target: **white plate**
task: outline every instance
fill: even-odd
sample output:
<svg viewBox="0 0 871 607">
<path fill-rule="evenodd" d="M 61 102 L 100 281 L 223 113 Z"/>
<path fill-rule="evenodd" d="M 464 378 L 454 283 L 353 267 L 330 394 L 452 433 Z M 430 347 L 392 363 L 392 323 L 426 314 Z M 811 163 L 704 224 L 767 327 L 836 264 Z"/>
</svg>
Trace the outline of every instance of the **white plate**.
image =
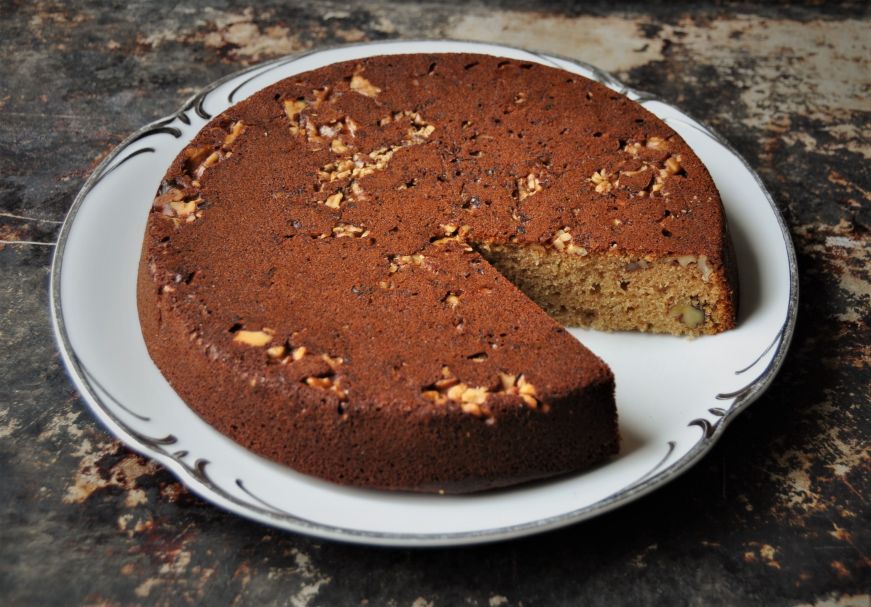
<svg viewBox="0 0 871 607">
<path fill-rule="evenodd" d="M 268 62 L 219 80 L 191 99 L 180 111 L 133 134 L 100 164 L 78 195 L 63 225 L 52 268 L 51 293 L 53 320 L 62 355 L 74 381 L 97 417 L 129 447 L 162 463 L 196 493 L 220 507 L 267 524 L 320 537 L 372 544 L 421 546 L 477 543 L 530 534 L 583 520 L 628 503 L 674 479 L 709 450 L 733 416 L 758 397 L 778 370 L 793 332 L 797 303 L 797 275 L 794 251 L 782 219 L 759 178 L 727 143 L 700 123 L 666 103 L 626 87 L 593 66 L 503 46 L 455 41 L 403 41 L 346 46 Z M 617 379 L 617 397 L 623 443 L 620 456 L 587 472 L 556 480 L 472 496 L 410 495 L 345 488 L 312 479 L 260 458 L 219 434 L 193 413 L 172 390 L 148 356 L 138 323 L 135 282 L 145 225 L 152 198 L 169 163 L 210 118 L 263 87 L 288 76 L 337 62 L 375 55 L 423 52 L 469 52 L 504 56 L 554 66 L 595 79 L 641 103 L 680 133 L 706 164 L 721 192 L 737 251 L 741 292 L 739 328 L 723 334 L 694 340 L 628 333 L 610 334 L 572 328 L 572 332 L 611 365 Z"/>
</svg>

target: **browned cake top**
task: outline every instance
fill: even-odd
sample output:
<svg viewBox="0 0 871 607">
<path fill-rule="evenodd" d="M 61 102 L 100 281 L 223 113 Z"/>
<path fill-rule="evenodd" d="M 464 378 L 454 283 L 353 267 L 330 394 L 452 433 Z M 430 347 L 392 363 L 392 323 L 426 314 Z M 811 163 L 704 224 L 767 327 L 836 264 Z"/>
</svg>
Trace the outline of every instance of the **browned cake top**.
<svg viewBox="0 0 871 607">
<path fill-rule="evenodd" d="M 724 229 L 718 194 L 705 168 L 674 131 L 635 103 L 587 79 L 540 65 L 486 56 L 440 54 L 377 57 L 334 65 L 279 82 L 225 112 L 206 127 L 170 167 L 147 228 L 146 257 L 167 304 L 190 321 L 192 339 L 202 340 L 213 359 L 232 360 L 255 381 L 304 382 L 343 401 L 350 391 L 359 406 L 398 406 L 412 410 L 443 401 L 450 391 L 474 413 L 483 400 L 475 390 L 492 394 L 486 405 L 522 401 L 536 408 L 535 385 L 555 395 L 577 389 L 580 377 L 596 383 L 611 374 L 606 367 L 496 272 L 468 243 L 538 244 L 570 253 L 703 254 L 719 265 Z M 459 390 L 474 390 L 462 399 Z"/>
</svg>

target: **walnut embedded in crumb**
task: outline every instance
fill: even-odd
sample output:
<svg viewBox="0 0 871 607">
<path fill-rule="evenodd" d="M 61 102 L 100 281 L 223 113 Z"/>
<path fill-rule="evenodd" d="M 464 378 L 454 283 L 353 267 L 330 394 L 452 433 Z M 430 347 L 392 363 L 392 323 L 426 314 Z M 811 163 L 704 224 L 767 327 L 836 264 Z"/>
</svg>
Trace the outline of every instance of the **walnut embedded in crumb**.
<svg viewBox="0 0 871 607">
<path fill-rule="evenodd" d="M 425 260 L 425 256 L 421 254 L 415 254 L 413 255 L 401 255 L 389 256 L 390 263 L 389 270 L 391 274 L 407 266 L 421 266 Z"/>
<path fill-rule="evenodd" d="M 599 171 L 594 172 L 588 180 L 594 184 L 595 188 L 594 188 L 597 193 L 609 193 L 612 189 L 612 183 L 611 178 L 614 174 L 609 174 L 607 170 L 603 169 Z"/>
<path fill-rule="evenodd" d="M 343 199 L 343 192 L 336 192 L 328 197 L 324 203 L 328 208 L 335 209 L 339 209 L 341 203 Z"/>
<path fill-rule="evenodd" d="M 313 107 L 317 108 L 321 106 L 324 102 L 333 100 L 332 93 L 332 88 L 328 86 L 325 86 L 320 88 L 312 90 L 312 95 L 314 99 Z"/>
<path fill-rule="evenodd" d="M 665 168 L 669 174 L 677 174 L 682 171 L 681 158 L 680 154 L 679 155 L 671 156 L 665 161 Z"/>
<path fill-rule="evenodd" d="M 332 392 L 341 401 L 347 401 L 349 392 L 340 386 L 341 379 L 334 376 L 310 376 L 305 378 L 304 383 L 309 387 L 321 390 L 326 390 Z"/>
<path fill-rule="evenodd" d="M 283 103 L 283 107 L 286 115 L 291 124 L 289 128 L 292 135 L 298 135 L 301 131 L 302 122 L 300 118 L 300 113 L 307 107 L 308 103 L 306 101 L 299 99 L 294 100 L 285 100 Z"/>
<path fill-rule="evenodd" d="M 538 409 L 541 404 L 541 410 L 546 413 L 550 411 L 550 407 L 539 402 L 535 386 L 525 378 L 524 374 L 516 375 L 500 371 L 498 378 L 500 387 L 496 391 L 480 386 L 472 386 L 462 382 L 452 373 L 448 367 L 442 367 L 442 378 L 430 386 L 425 387 L 422 392 L 423 397 L 440 404 L 444 404 L 450 401 L 458 404 L 463 412 L 479 417 L 492 418 L 492 413 L 487 405 L 487 400 L 491 394 L 501 394 L 518 396 L 528 408 Z"/>
<path fill-rule="evenodd" d="M 500 372 L 499 376 L 503 391 L 507 392 L 513 388 L 516 384 L 517 376 L 513 374 L 511 374 Z"/>
<path fill-rule="evenodd" d="M 354 73 L 350 82 L 350 89 L 367 97 L 375 98 L 381 91 L 381 89 L 377 87 L 359 73 Z"/>
<path fill-rule="evenodd" d="M 257 331 L 241 330 L 237 331 L 232 340 L 237 343 L 255 347 L 260 347 L 264 346 L 272 340 L 273 332 L 271 329 L 263 328 L 265 329 Z"/>
<path fill-rule="evenodd" d="M 702 279 L 707 282 L 709 279 L 713 271 L 707 262 L 707 256 L 701 255 L 697 257 L 693 255 L 683 255 L 675 258 L 678 263 L 681 267 L 686 267 L 691 264 L 695 263 L 702 275 Z"/>
<path fill-rule="evenodd" d="M 169 207 L 174 213 L 174 215 L 182 219 L 192 219 L 197 209 L 197 205 L 202 200 L 198 198 L 197 200 L 183 201 L 174 201 L 169 203 Z"/>
<path fill-rule="evenodd" d="M 336 238 L 351 237 L 360 238 L 364 238 L 369 235 L 369 231 L 362 227 L 349 224 L 339 224 L 331 229 L 332 235 Z"/>
<path fill-rule="evenodd" d="M 193 176 L 197 179 L 201 178 L 206 170 L 220 161 L 225 155 L 219 151 L 213 151 L 194 171 Z"/>
<path fill-rule="evenodd" d="M 646 147 L 658 150 L 668 150 L 667 140 L 657 136 L 653 136 L 648 138 L 646 142 Z"/>
<path fill-rule="evenodd" d="M 459 381 L 448 366 L 443 366 L 441 372 L 441 378 L 435 382 L 434 387 L 438 390 L 443 392 L 459 383 Z"/>
<path fill-rule="evenodd" d="M 707 264 L 707 256 L 701 254 L 698 258 L 697 266 L 702 273 L 702 277 L 704 281 L 708 281 L 713 271 L 711 267 Z"/>
<path fill-rule="evenodd" d="M 422 126 L 414 126 L 409 128 L 408 133 L 409 137 L 414 141 L 423 139 L 427 139 L 435 130 L 435 126 L 431 124 L 427 124 Z"/>
<path fill-rule="evenodd" d="M 344 359 L 341 357 L 332 357 L 327 354 L 322 354 L 321 357 L 328 365 L 334 372 L 344 363 Z"/>
<path fill-rule="evenodd" d="M 522 201 L 529 197 L 542 191 L 541 183 L 538 177 L 531 173 L 526 177 L 517 180 L 518 197 L 520 201 Z"/>
<path fill-rule="evenodd" d="M 332 140 L 330 146 L 330 150 L 334 153 L 338 154 L 342 154 L 346 153 L 352 149 L 344 143 L 341 139 L 337 138 Z"/>
<path fill-rule="evenodd" d="M 557 231 L 555 235 L 551 239 L 550 244 L 556 251 L 563 252 L 579 256 L 585 256 L 589 253 L 584 247 L 577 245 L 573 242 L 573 236 L 569 226 L 565 226 Z"/>
<path fill-rule="evenodd" d="M 305 382 L 308 386 L 313 387 L 324 389 L 329 389 L 332 385 L 332 380 L 327 377 L 319 377 L 311 376 L 306 378 Z"/>
<path fill-rule="evenodd" d="M 279 346 L 274 346 L 267 349 L 267 353 L 270 357 L 275 358 L 280 358 L 284 356 L 286 350 L 284 346 L 278 345 Z"/>
<path fill-rule="evenodd" d="M 692 263 L 697 263 L 697 258 L 693 255 L 682 255 L 684 256 L 677 256 L 676 260 L 681 267 L 685 267 Z"/>
<path fill-rule="evenodd" d="M 422 392 L 423 397 L 436 403 L 437 404 L 443 404 L 447 402 L 446 396 L 442 393 L 436 390 L 427 390 Z"/>
<path fill-rule="evenodd" d="M 669 310 L 669 316 L 678 320 L 689 328 L 694 329 L 704 323 L 705 317 L 704 311 L 695 305 L 689 302 L 685 302 L 672 306 Z"/>
</svg>

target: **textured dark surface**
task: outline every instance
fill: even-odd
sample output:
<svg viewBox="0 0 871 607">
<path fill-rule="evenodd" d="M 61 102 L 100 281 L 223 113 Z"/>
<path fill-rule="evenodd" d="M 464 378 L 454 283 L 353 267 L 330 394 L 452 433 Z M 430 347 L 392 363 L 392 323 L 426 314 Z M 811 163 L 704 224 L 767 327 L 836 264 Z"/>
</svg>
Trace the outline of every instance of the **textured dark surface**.
<svg viewBox="0 0 871 607">
<path fill-rule="evenodd" d="M 417 7 L 379 2 L 351 10 L 337 3 L 263 4 L 255 10 L 217 4 L 210 8 L 155 3 L 63 4 L 0 2 L 0 283 L 0 386 L 0 603 L 7 605 L 347 604 L 400 605 L 668 604 L 869 605 L 869 505 L 869 300 L 871 296 L 869 140 L 871 45 L 868 11 L 862 3 L 755 8 L 742 4 L 710 4 L 691 13 L 670 6 L 548 3 L 511 2 L 500 7 L 436 2 Z M 171 475 L 112 441 L 86 410 L 62 369 L 49 325 L 47 277 L 58 225 L 90 169 L 136 127 L 176 109 L 195 89 L 246 64 L 319 45 L 370 39 L 435 36 L 493 40 L 564 54 L 610 69 L 626 82 L 672 101 L 723 133 L 759 172 L 786 215 L 798 251 L 802 293 L 797 332 L 783 370 L 765 396 L 734 422 L 712 453 L 686 475 L 656 493 L 608 515 L 547 535 L 476 548 L 426 551 L 373 549 L 320 542 L 270 529 L 221 512 L 184 491 Z"/>
</svg>

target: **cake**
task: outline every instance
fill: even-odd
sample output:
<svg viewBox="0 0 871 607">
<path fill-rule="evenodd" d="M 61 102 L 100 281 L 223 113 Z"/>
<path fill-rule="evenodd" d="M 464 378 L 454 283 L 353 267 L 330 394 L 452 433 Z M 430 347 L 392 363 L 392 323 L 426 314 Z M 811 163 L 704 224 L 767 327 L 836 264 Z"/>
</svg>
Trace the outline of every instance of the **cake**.
<svg viewBox="0 0 871 607">
<path fill-rule="evenodd" d="M 659 119 L 621 95 L 583 77 L 534 63 L 470 54 L 376 56 L 321 68 L 272 84 L 211 120 L 170 165 L 149 214 L 138 279 L 138 304 L 144 339 L 152 359 L 182 399 L 209 424 L 249 450 L 303 473 L 340 484 L 379 489 L 458 493 L 489 489 L 580 471 L 617 453 L 619 442 L 613 375 L 607 365 L 570 335 L 563 325 L 696 336 L 734 327 L 736 279 L 724 211 L 710 174 L 684 141 Z"/>
</svg>

